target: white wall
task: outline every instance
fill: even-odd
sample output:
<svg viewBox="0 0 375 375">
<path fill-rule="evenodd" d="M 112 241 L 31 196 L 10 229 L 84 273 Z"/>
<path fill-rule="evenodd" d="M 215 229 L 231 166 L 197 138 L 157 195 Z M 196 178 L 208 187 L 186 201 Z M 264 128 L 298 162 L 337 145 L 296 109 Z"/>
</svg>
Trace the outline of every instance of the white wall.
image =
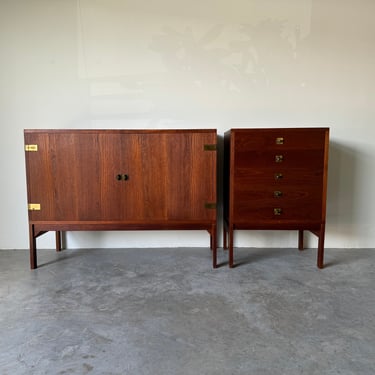
<svg viewBox="0 0 375 375">
<path fill-rule="evenodd" d="M 28 236 L 23 141 L 23 128 L 217 128 L 219 136 L 232 127 L 271 127 L 330 126 L 331 132 L 326 247 L 375 247 L 375 166 L 375 108 L 375 1 L 369 0 L 137 0 L 0 0 L 0 164 L 1 168 L 0 201 L 0 248 L 28 248 Z M 201 232 L 138 232 L 82 233 L 69 233 L 66 240 L 69 247 L 187 246 L 208 246 L 208 234 Z M 296 233 L 240 232 L 235 243 L 239 246 L 296 246 Z M 49 235 L 39 240 L 39 247 L 53 247 L 53 237 Z M 315 246 L 317 241 L 311 237 L 308 245 Z"/>
</svg>

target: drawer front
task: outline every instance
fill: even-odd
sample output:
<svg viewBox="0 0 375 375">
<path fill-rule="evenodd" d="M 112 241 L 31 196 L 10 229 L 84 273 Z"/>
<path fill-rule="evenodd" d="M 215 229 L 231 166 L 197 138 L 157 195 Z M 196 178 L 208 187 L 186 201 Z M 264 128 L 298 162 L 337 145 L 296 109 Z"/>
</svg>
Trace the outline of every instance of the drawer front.
<svg viewBox="0 0 375 375">
<path fill-rule="evenodd" d="M 321 209 L 313 202 L 309 202 L 309 204 L 306 203 L 303 207 L 294 205 L 282 206 L 278 205 L 255 207 L 247 207 L 244 205 L 235 209 L 233 217 L 234 223 L 240 222 L 244 222 L 257 224 L 274 222 L 276 223 L 293 221 L 294 222 L 320 222 L 322 216 Z M 276 209 L 278 212 L 276 215 Z"/>
<path fill-rule="evenodd" d="M 296 220 L 319 221 L 321 217 L 322 198 L 321 191 L 317 188 L 302 189 L 288 188 L 278 190 L 269 189 L 237 192 L 233 207 L 233 215 L 235 221 L 246 221 L 250 222 L 269 221 L 285 221 Z"/>
<path fill-rule="evenodd" d="M 298 149 L 290 150 L 283 149 L 277 150 L 252 150 L 236 150 L 234 162 L 236 170 L 240 168 L 258 168 L 256 169 L 271 168 L 284 170 L 288 169 L 297 168 L 313 169 L 322 168 L 324 163 L 324 149 L 296 150 Z"/>
<path fill-rule="evenodd" d="M 319 128 L 306 129 L 302 128 L 290 129 L 281 128 L 279 129 L 238 129 L 232 130 L 232 134 L 236 152 L 242 152 L 250 150 L 259 150 L 263 151 L 268 150 L 278 151 L 287 150 L 324 150 L 326 130 Z"/>
<path fill-rule="evenodd" d="M 302 186 L 307 188 L 310 186 L 322 186 L 324 172 L 322 167 L 317 166 L 313 169 L 303 168 L 279 168 L 273 167 L 261 168 L 257 167 L 251 168 L 237 168 L 234 173 L 233 186 L 234 195 L 237 191 L 252 190 L 256 186 L 264 188 L 271 187 L 269 188 L 294 187 Z"/>
</svg>

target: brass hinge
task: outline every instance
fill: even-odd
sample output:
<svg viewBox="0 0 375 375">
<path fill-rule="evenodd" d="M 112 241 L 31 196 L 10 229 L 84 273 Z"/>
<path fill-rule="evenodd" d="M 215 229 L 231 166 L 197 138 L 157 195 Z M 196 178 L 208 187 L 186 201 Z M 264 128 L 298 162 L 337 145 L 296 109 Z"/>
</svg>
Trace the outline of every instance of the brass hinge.
<svg viewBox="0 0 375 375">
<path fill-rule="evenodd" d="M 215 144 L 205 144 L 204 147 L 204 151 L 216 151 L 217 149 L 217 145 Z"/>
<path fill-rule="evenodd" d="M 37 211 L 41 210 L 41 205 L 38 203 L 31 203 L 33 204 L 28 204 L 28 210 L 33 211 Z"/>
<path fill-rule="evenodd" d="M 36 144 L 27 144 L 29 145 L 25 145 L 25 151 L 34 152 L 38 151 L 38 145 Z"/>
<path fill-rule="evenodd" d="M 208 209 L 216 209 L 217 207 L 217 206 L 216 202 L 206 202 L 205 204 L 205 208 Z"/>
</svg>

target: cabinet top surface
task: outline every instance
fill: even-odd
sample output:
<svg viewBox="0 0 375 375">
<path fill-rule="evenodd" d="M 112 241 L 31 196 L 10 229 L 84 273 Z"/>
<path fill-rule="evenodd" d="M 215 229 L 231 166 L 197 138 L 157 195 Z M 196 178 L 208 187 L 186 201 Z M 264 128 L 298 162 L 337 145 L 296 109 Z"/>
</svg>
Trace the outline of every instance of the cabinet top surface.
<svg viewBox="0 0 375 375">
<path fill-rule="evenodd" d="M 24 129 L 24 133 L 71 133 L 94 134 L 99 133 L 106 134 L 159 134 L 192 133 L 215 133 L 216 135 L 217 129 Z"/>
<path fill-rule="evenodd" d="M 285 131 L 289 132 L 291 131 L 295 132 L 316 131 L 329 131 L 330 127 L 293 127 L 295 128 L 290 127 L 286 128 L 282 127 L 278 128 L 233 128 L 227 131 L 226 134 L 229 134 L 235 132 L 254 132 L 252 131 L 261 132 L 281 132 Z"/>
</svg>

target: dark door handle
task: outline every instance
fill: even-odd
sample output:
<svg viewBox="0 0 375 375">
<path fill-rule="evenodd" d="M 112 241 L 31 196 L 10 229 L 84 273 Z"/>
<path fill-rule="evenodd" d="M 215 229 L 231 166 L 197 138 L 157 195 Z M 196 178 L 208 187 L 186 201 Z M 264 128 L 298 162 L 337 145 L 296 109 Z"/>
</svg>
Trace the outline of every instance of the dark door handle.
<svg viewBox="0 0 375 375">
<path fill-rule="evenodd" d="M 116 177 L 117 180 L 120 181 L 122 180 L 125 181 L 129 179 L 129 176 L 126 174 L 117 174 Z"/>
</svg>

